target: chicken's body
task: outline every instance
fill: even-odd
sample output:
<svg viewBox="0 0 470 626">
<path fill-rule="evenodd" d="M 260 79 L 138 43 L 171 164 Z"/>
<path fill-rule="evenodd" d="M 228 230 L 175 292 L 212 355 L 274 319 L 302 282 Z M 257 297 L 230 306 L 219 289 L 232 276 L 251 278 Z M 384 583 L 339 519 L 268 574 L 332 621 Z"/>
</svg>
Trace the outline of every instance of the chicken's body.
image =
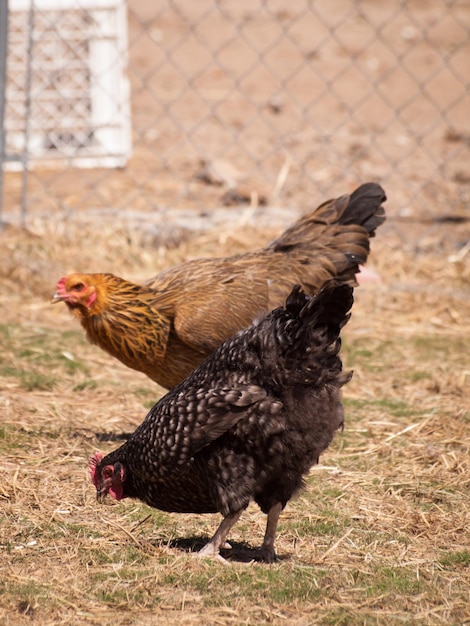
<svg viewBox="0 0 470 626">
<path fill-rule="evenodd" d="M 219 345 L 238 330 L 249 326 L 254 319 L 282 304 L 295 284 L 300 284 L 308 295 L 313 295 L 328 279 L 337 278 L 342 282 L 353 284 L 360 265 L 366 262 L 369 251 L 369 240 L 386 217 L 382 205 L 386 198 L 383 190 L 378 184 L 368 183 L 359 187 L 353 194 L 323 203 L 313 212 L 300 219 L 267 247 L 252 252 L 225 258 L 192 260 L 163 272 L 141 287 L 110 274 L 73 274 L 59 281 L 54 300 L 64 300 L 85 329 L 88 339 L 128 366 L 144 373 L 165 388 L 172 388 L 186 376 Z"/>
<path fill-rule="evenodd" d="M 302 486 L 304 476 L 331 442 L 334 434 L 344 424 L 340 389 L 352 376 L 343 372 L 339 353 L 341 328 L 347 322 L 352 304 L 352 287 L 329 282 L 316 296 L 309 298 L 296 287 L 289 297 L 285 307 L 280 307 L 221 345 L 192 374 L 157 403 L 126 443 L 106 456 L 97 452 L 90 467 L 99 500 L 109 493 L 117 499 L 128 497 L 138 498 L 151 506 L 168 511 L 186 513 L 222 513 L 224 520 L 209 544 L 203 548 L 203 554 L 218 555 L 230 529 L 252 499 L 269 518 L 261 555 L 269 563 L 275 558 L 274 539 L 279 514 L 289 500 Z"/>
</svg>

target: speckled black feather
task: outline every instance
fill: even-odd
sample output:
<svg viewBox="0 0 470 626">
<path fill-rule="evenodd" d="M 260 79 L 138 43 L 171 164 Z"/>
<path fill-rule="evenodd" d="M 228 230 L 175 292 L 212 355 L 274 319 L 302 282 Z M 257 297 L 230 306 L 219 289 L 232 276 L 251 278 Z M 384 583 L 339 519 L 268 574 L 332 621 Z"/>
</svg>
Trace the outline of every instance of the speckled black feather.
<svg viewBox="0 0 470 626">
<path fill-rule="evenodd" d="M 307 297 L 299 287 L 294 288 L 285 305 L 273 311 L 224 343 L 187 378 L 159 401 L 126 443 L 100 460 L 96 468 L 96 476 L 106 467 L 118 463 L 126 469 L 123 496 L 139 498 L 151 506 L 169 511 L 201 513 L 218 511 L 227 516 L 246 507 L 254 499 L 266 514 L 277 501 L 284 505 L 302 485 L 302 478 L 331 442 L 334 434 L 344 424 L 340 389 L 350 378 L 350 373 L 342 373 L 339 332 L 349 318 L 349 311 L 353 302 L 352 287 L 329 282 L 314 297 Z"/>
</svg>

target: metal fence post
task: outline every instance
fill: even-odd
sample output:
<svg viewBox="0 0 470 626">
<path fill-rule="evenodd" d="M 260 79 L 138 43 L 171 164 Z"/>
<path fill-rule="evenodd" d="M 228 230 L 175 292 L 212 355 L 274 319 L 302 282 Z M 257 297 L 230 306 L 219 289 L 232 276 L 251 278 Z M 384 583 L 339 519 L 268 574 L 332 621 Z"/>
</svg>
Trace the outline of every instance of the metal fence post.
<svg viewBox="0 0 470 626">
<path fill-rule="evenodd" d="M 29 151 L 31 118 L 31 94 L 34 35 L 35 5 L 34 0 L 31 0 L 28 15 L 28 42 L 26 56 L 27 62 L 25 84 L 25 130 L 24 147 L 21 161 L 23 166 L 22 177 L 21 207 L 20 220 L 21 226 L 25 227 L 26 223 L 29 168 Z"/>
<path fill-rule="evenodd" d="M 4 122 L 5 114 L 7 71 L 7 54 L 8 44 L 7 40 L 8 34 L 8 0 L 0 0 L 0 231 L 3 227 L 2 213 L 3 205 L 3 165 L 6 157 L 5 152 L 6 147 Z"/>
</svg>

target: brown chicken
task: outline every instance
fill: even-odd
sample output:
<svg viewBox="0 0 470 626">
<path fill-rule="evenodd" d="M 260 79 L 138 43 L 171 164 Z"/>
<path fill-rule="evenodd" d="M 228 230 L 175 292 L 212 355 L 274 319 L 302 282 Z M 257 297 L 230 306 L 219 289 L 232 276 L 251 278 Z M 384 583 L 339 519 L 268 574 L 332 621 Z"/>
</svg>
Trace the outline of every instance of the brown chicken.
<svg viewBox="0 0 470 626">
<path fill-rule="evenodd" d="M 295 286 L 284 307 L 278 308 L 222 344 L 195 370 L 152 408 L 143 422 L 122 446 L 109 454 L 96 453 L 89 465 L 98 500 L 102 501 L 108 493 L 117 500 L 127 497 L 138 498 L 153 507 L 172 512 L 187 513 L 221 513 L 224 518 L 212 539 L 201 551 L 204 556 L 218 556 L 231 528 L 251 501 L 255 501 L 267 516 L 266 532 L 261 550 L 262 559 L 271 563 L 276 557 L 274 544 L 279 515 L 289 500 L 303 485 L 303 478 L 329 445 L 336 431 L 343 427 L 344 417 L 340 389 L 351 377 L 351 373 L 342 372 L 340 330 L 348 321 L 353 299 L 351 286 L 330 281 L 314 296 L 310 298 Z"/>
<path fill-rule="evenodd" d="M 269 245 L 256 251 L 224 258 L 192 260 L 163 272 L 141 286 L 109 274 L 72 274 L 59 280 L 53 302 L 64 301 L 81 323 L 90 342 L 96 344 L 127 366 L 143 373 L 165 388 L 172 388 L 184 378 L 219 345 L 238 330 L 249 326 L 254 319 L 282 304 L 295 284 L 300 284 L 308 295 L 313 295 L 329 279 L 336 277 L 343 283 L 356 284 L 355 275 L 366 261 L 369 253 L 369 240 L 386 218 L 382 204 L 386 199 L 383 189 L 376 183 L 365 183 L 351 194 L 321 204 L 315 211 L 302 217 Z"/>
</svg>

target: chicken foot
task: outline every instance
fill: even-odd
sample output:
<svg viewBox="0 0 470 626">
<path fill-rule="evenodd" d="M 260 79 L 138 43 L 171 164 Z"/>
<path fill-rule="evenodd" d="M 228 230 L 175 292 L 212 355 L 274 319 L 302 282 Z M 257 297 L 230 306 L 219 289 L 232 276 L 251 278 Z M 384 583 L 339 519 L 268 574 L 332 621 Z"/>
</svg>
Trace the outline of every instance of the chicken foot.
<svg viewBox="0 0 470 626">
<path fill-rule="evenodd" d="M 209 557 L 215 557 L 226 563 L 225 559 L 221 557 L 219 552 L 221 547 L 223 547 L 228 534 L 233 525 L 236 523 L 244 509 L 240 510 L 228 515 L 224 518 L 210 541 L 198 552 L 198 556 Z"/>
</svg>

